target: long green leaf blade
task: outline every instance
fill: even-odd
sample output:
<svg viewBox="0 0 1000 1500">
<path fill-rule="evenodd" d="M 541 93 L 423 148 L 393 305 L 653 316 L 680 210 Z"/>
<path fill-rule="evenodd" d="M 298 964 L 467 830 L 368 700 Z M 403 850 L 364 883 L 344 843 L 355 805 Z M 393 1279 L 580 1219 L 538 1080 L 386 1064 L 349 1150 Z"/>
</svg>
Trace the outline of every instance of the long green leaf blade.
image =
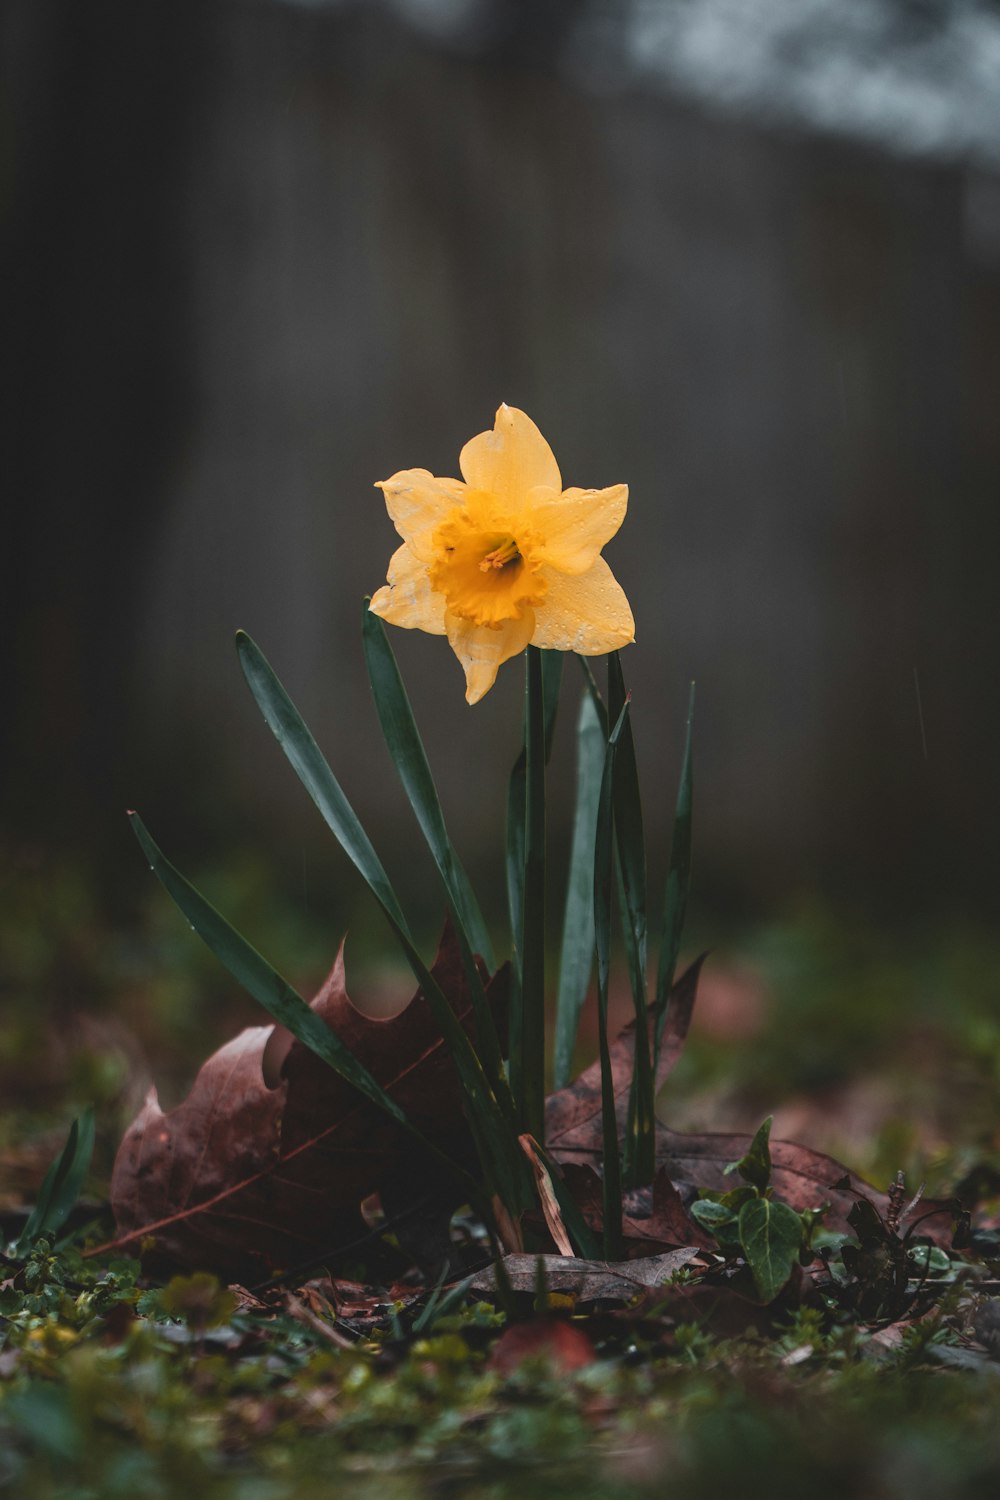
<svg viewBox="0 0 1000 1500">
<path fill-rule="evenodd" d="M 634 1062 L 624 1152 L 624 1184 L 630 1188 L 651 1182 L 655 1173 L 655 1147 L 654 1084 L 647 1018 L 646 963 L 647 954 L 646 861 L 642 811 L 634 740 L 630 718 L 625 718 L 614 760 L 613 790 L 615 838 L 626 955 L 636 1021 L 634 1037 Z M 619 652 L 608 656 L 608 691 L 609 717 L 617 719 L 627 698 Z"/>
<path fill-rule="evenodd" d="M 330 828 L 347 854 L 387 912 L 402 931 L 408 932 L 406 921 L 388 877 L 369 839 L 310 732 L 261 651 L 245 632 L 238 631 L 236 641 L 240 662 L 251 691 L 269 727 Z"/>
<path fill-rule="evenodd" d="M 615 751 L 630 708 L 626 699 L 607 743 L 600 795 L 595 844 L 594 875 L 594 916 L 597 965 L 598 1021 L 599 1052 L 602 1086 L 604 1256 L 610 1260 L 620 1258 L 622 1233 L 622 1189 L 613 1077 L 608 1034 L 608 1012 L 611 933 L 614 875 L 614 826 L 613 787 Z"/>
<path fill-rule="evenodd" d="M 511 944 L 510 1026 L 509 1037 L 510 1083 L 513 1096 L 519 1099 L 521 1090 L 521 993 L 523 950 L 525 823 L 526 800 L 526 756 L 523 746 L 511 771 L 507 793 L 505 868 Z"/>
<path fill-rule="evenodd" d="M 72 1124 L 61 1153 L 50 1166 L 40 1188 L 37 1203 L 18 1239 L 14 1252 L 17 1257 L 25 1254 L 41 1236 L 52 1236 L 60 1229 L 79 1198 L 92 1159 L 95 1135 L 95 1120 L 93 1106 L 88 1106 Z"/>
<path fill-rule="evenodd" d="M 491 972 L 495 967 L 492 946 L 476 896 L 449 837 L 434 780 L 395 657 L 381 619 L 370 611 L 366 600 L 363 617 L 363 646 L 375 705 L 387 747 L 451 901 L 457 926 L 464 930 L 472 950 L 480 955 Z"/>
<path fill-rule="evenodd" d="M 561 651 L 545 649 L 541 653 L 542 686 L 544 725 L 544 758 L 546 766 L 550 763 L 556 724 L 564 661 L 564 655 Z"/>
<path fill-rule="evenodd" d="M 594 964 L 594 858 L 598 810 L 607 739 L 591 696 L 585 693 L 581 700 L 577 736 L 577 785 L 557 993 L 554 1050 L 554 1086 L 557 1090 L 569 1084 L 579 1022 Z"/>
<path fill-rule="evenodd" d="M 503 1104 L 509 1100 L 509 1090 L 503 1072 L 499 1041 L 474 954 L 478 953 L 491 971 L 495 965 L 490 941 L 478 902 L 449 837 L 433 778 L 394 654 L 381 619 L 370 611 L 366 601 L 363 618 L 363 646 L 376 709 L 389 752 L 444 884 L 452 914 L 474 1010 L 479 1049 L 492 1087 Z"/>
<path fill-rule="evenodd" d="M 695 698 L 695 683 L 691 682 L 685 742 L 679 783 L 663 914 L 660 928 L 658 968 L 654 1004 L 656 1018 L 655 1054 L 658 1061 L 667 1008 L 678 960 L 691 880 L 692 825 L 693 821 L 693 733 Z"/>
<path fill-rule="evenodd" d="M 519 1038 L 519 1093 L 515 1095 L 520 1129 L 542 1141 L 544 1132 L 545 1062 L 545 1009 L 544 980 L 545 936 L 545 734 L 543 652 L 529 645 L 526 654 L 525 737 L 525 793 L 522 952 L 519 1000 L 520 1007 Z"/>
<path fill-rule="evenodd" d="M 614 760 L 614 809 L 617 847 L 633 941 L 638 953 L 644 989 L 644 962 L 646 947 L 646 861 L 641 802 L 635 748 L 630 716 L 626 716 Z M 608 656 L 609 688 L 609 719 L 614 724 L 621 713 L 627 697 L 619 653 L 615 652 Z"/>
<path fill-rule="evenodd" d="M 169 861 L 152 838 L 137 812 L 129 815 L 131 824 L 150 866 L 189 923 L 233 977 L 284 1027 L 345 1079 L 402 1125 L 410 1125 L 404 1112 L 341 1041 L 338 1036 L 274 968 Z"/>
<path fill-rule="evenodd" d="M 237 645 L 245 676 L 265 719 L 322 816 L 375 895 L 428 1002 L 457 1069 L 470 1109 L 478 1115 L 477 1139 L 493 1156 L 482 1161 L 490 1186 L 515 1213 L 530 1189 L 530 1178 L 512 1131 L 489 1084 L 482 1064 L 436 981 L 418 954 L 396 896 L 366 834 L 304 721 L 259 648 L 244 632 L 237 633 Z"/>
</svg>

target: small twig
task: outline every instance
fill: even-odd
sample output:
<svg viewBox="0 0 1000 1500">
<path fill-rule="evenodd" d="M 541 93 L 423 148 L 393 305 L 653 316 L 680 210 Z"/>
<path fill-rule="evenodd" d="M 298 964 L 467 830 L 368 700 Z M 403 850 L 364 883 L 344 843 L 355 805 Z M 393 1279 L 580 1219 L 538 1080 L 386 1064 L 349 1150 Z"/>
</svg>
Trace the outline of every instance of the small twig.
<svg viewBox="0 0 1000 1500">
<path fill-rule="evenodd" d="M 292 1317 L 306 1326 L 325 1340 L 340 1348 L 355 1348 L 354 1342 L 337 1331 L 335 1327 L 317 1314 L 291 1292 L 286 1292 L 283 1305 Z"/>
</svg>

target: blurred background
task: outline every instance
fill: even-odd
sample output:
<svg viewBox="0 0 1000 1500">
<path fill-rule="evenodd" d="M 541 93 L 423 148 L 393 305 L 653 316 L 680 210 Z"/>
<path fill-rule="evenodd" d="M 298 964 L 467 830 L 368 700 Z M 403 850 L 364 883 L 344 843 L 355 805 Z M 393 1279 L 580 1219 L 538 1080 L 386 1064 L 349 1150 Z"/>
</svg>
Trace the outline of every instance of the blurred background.
<svg viewBox="0 0 1000 1500">
<path fill-rule="evenodd" d="M 630 483 L 631 514 L 607 556 L 635 606 L 638 645 L 626 655 L 656 875 L 665 860 L 690 678 L 698 679 L 696 897 L 702 912 L 751 917 L 807 893 L 906 919 L 996 911 L 999 615 L 996 584 L 1000 466 L 1000 12 L 975 0 L 531 0 L 177 0 L 167 8 L 110 0 L 8 0 L 3 13 L 3 321 L 4 423 L 2 838 L 10 871 L 75 859 L 112 909 L 127 910 L 146 871 L 123 818 L 133 805 L 180 863 L 255 851 L 296 899 L 330 911 L 336 928 L 354 898 L 339 856 L 254 710 L 232 651 L 234 629 L 250 630 L 297 699 L 406 895 L 427 902 L 427 871 L 377 730 L 359 646 L 360 599 L 380 585 L 395 538 L 373 482 L 407 465 L 455 475 L 459 449 L 504 400 L 528 410 L 553 445 L 567 484 Z M 464 705 L 460 668 L 440 640 L 393 635 L 457 840 L 476 874 L 499 891 L 501 806 L 517 739 L 521 679 L 516 662 L 474 711 Z M 561 847 L 579 676 L 566 671 L 553 847 Z"/>
<path fill-rule="evenodd" d="M 883 1184 L 901 1167 L 934 1190 L 988 1165 L 1000 1193 L 1000 936 L 996 931 L 1000 430 L 1000 8 L 983 0 L 222 0 L 5 0 L 0 151 L 4 527 L 0 549 L 0 1098 L 0 1208 L 28 1204 L 73 1112 L 99 1105 L 98 1185 L 152 1077 L 172 1104 L 209 1051 L 262 1014 L 194 937 L 147 870 L 123 814 L 136 806 L 165 850 L 307 995 L 349 927 L 349 982 L 363 1004 L 400 1002 L 409 990 L 380 920 L 262 723 L 236 665 L 233 631 L 252 632 L 303 709 L 382 855 L 428 952 L 443 903 L 379 734 L 360 653 L 361 599 L 380 585 L 396 540 L 374 482 L 405 466 L 456 475 L 459 450 L 504 400 L 528 410 L 551 442 L 568 485 L 630 484 L 630 516 L 606 555 L 633 602 L 639 643 L 625 654 L 644 791 L 654 906 L 660 903 L 690 679 L 698 680 L 694 884 L 685 949 L 709 947 L 694 1036 L 671 1086 L 667 1115 L 677 1128 L 752 1128 L 775 1109 L 775 1131 L 833 1151 Z M 456 840 L 503 940 L 502 815 L 519 729 L 521 672 L 512 662 L 480 706 L 466 707 L 460 668 L 441 639 L 392 632 Z M 579 674 L 569 662 L 551 784 L 552 957 L 558 945 Z"/>
</svg>

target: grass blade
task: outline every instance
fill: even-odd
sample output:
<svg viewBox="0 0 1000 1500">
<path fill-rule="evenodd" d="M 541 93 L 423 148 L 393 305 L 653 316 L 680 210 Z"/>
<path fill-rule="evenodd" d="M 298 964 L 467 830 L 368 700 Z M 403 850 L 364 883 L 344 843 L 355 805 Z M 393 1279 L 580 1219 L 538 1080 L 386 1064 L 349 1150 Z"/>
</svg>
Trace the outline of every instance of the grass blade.
<svg viewBox="0 0 1000 1500">
<path fill-rule="evenodd" d="M 655 1028 L 655 1057 L 658 1062 L 669 997 L 673 986 L 690 887 L 693 807 L 693 761 L 692 746 L 695 699 L 695 685 L 692 681 L 690 688 L 685 744 L 679 783 L 663 914 L 661 925 L 657 978 L 654 998 Z"/>
<path fill-rule="evenodd" d="M 554 1088 L 560 1089 L 569 1083 L 579 1020 L 590 982 L 594 958 L 594 860 L 596 829 L 607 738 L 591 696 L 586 693 L 581 700 L 577 736 L 577 785 L 557 994 L 554 1049 Z"/>
<path fill-rule="evenodd" d="M 72 1124 L 65 1145 L 57 1158 L 49 1167 L 39 1191 L 38 1200 L 14 1248 L 15 1257 L 23 1257 L 42 1236 L 50 1237 L 60 1229 L 77 1201 L 89 1170 L 93 1152 L 95 1133 L 94 1109 L 89 1105 Z"/>
</svg>

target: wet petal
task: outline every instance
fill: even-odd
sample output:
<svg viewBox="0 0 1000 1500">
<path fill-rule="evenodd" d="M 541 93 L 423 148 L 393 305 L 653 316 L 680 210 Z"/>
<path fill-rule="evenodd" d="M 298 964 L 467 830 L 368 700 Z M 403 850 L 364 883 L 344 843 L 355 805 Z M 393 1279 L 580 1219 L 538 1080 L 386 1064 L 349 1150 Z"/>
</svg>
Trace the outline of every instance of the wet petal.
<svg viewBox="0 0 1000 1500">
<path fill-rule="evenodd" d="M 466 674 L 466 699 L 471 704 L 478 702 L 493 685 L 500 665 L 523 650 L 531 640 L 535 621 L 533 614 L 529 609 L 521 619 L 512 620 L 497 628 L 477 625 L 448 612 L 445 617 L 445 624 L 450 645 L 461 662 Z"/>
<path fill-rule="evenodd" d="M 569 489 L 558 496 L 538 495 L 531 497 L 531 525 L 542 541 L 536 555 L 543 561 L 567 574 L 582 574 L 594 564 L 603 547 L 618 531 L 625 517 L 628 498 L 628 486 L 621 484 L 603 489 Z"/>
<path fill-rule="evenodd" d="M 408 541 L 441 523 L 455 506 L 464 503 L 466 487 L 460 480 L 434 477 L 425 469 L 411 469 L 398 472 L 375 486 L 383 491 L 389 516 L 401 537 Z"/>
<path fill-rule="evenodd" d="M 544 601 L 537 611 L 532 643 L 541 648 L 571 651 L 590 656 L 618 649 L 634 641 L 634 620 L 625 594 L 603 558 L 599 558 L 585 574 L 571 575 L 546 566 L 541 572 L 548 586 Z"/>
<path fill-rule="evenodd" d="M 371 611 L 391 623 L 404 628 L 414 628 L 438 635 L 445 634 L 445 599 L 431 589 L 426 565 L 419 559 L 408 544 L 404 544 L 391 557 L 388 570 L 388 584 L 375 592 L 370 604 Z"/>
<path fill-rule="evenodd" d="M 523 505 L 530 490 L 544 485 L 558 492 L 562 490 L 561 476 L 550 447 L 534 423 L 520 410 L 503 404 L 497 411 L 493 430 L 474 437 L 463 448 L 460 457 L 461 471 L 470 488 L 495 494 L 516 509 Z"/>
</svg>

